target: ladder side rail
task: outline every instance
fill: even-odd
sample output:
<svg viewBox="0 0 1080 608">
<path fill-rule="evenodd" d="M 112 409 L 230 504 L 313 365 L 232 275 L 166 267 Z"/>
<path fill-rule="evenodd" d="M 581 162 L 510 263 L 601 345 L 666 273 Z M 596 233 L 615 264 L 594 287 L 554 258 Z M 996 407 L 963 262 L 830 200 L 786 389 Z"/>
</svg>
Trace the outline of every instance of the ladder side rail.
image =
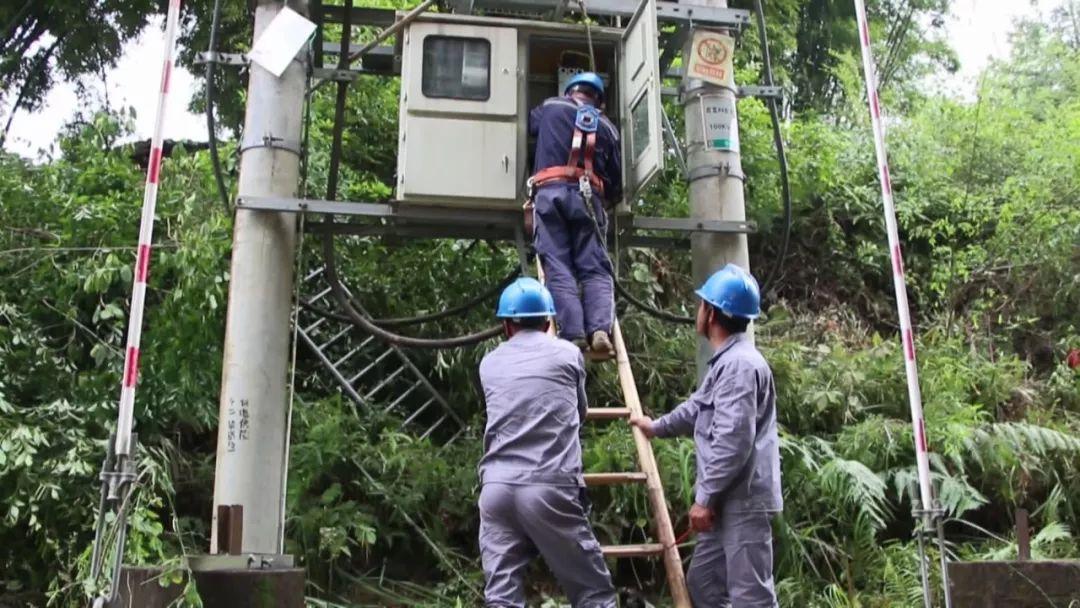
<svg viewBox="0 0 1080 608">
<path fill-rule="evenodd" d="M 301 328 L 297 333 L 301 340 L 308 348 L 320 361 L 325 369 L 330 372 L 341 389 L 356 403 L 360 405 L 366 406 L 367 402 L 363 398 L 348 382 L 347 380 L 318 346 L 314 340 Z"/>
<path fill-rule="evenodd" d="M 691 604 L 681 560 L 656 460 L 650 441 L 639 428 L 633 427 L 632 432 L 641 470 L 647 476 L 646 485 L 647 496 L 654 515 L 657 536 L 663 547 L 663 559 L 673 602 L 676 608 L 690 608 Z M 634 416 L 642 416 L 643 412 L 635 382 L 620 324 L 616 317 L 612 330 L 620 384 L 623 392 L 626 406 Z"/>
</svg>

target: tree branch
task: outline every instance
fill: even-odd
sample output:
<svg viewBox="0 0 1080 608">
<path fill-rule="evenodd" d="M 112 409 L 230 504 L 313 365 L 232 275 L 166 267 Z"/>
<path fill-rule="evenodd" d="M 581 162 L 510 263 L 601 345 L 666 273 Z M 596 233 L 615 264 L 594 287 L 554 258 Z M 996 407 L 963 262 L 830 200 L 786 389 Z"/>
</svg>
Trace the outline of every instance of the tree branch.
<svg viewBox="0 0 1080 608">
<path fill-rule="evenodd" d="M 44 54 L 40 56 L 36 62 L 34 67 L 21 86 L 15 101 L 11 108 L 7 122 L 3 131 L 0 135 L 0 149 L 3 149 L 6 140 L 15 116 L 21 105 L 31 82 L 38 76 L 42 67 L 52 56 L 59 44 L 59 39 L 57 39 Z"/>
<path fill-rule="evenodd" d="M 2 30 L 2 36 L 3 44 L 0 44 L 0 50 L 4 49 L 7 45 L 7 41 L 14 32 L 15 28 L 20 20 L 26 15 L 35 0 L 27 0 L 23 6 Z"/>
</svg>

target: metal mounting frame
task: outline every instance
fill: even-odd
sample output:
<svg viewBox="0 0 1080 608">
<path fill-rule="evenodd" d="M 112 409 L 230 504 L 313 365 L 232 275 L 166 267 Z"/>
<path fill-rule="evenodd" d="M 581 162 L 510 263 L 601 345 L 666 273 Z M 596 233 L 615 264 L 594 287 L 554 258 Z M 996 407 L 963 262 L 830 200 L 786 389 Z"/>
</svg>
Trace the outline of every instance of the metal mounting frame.
<svg viewBox="0 0 1080 608">
<path fill-rule="evenodd" d="M 656 6 L 659 20 L 663 22 L 694 23 L 715 27 L 741 30 L 750 24 L 750 12 L 745 10 L 716 7 L 667 1 L 659 1 Z M 497 14 L 531 15 L 537 18 L 560 15 L 560 8 L 565 6 L 565 0 L 451 0 L 448 5 L 457 12 L 469 14 L 478 11 L 493 12 Z M 587 9 L 590 16 L 628 18 L 633 15 L 638 5 L 638 0 L 589 0 Z M 562 12 L 579 12 L 571 2 L 569 7 L 562 8 Z"/>
<path fill-rule="evenodd" d="M 425 239 L 448 238 L 514 241 L 523 221 L 521 211 L 516 209 L 463 209 L 405 203 L 397 201 L 387 203 L 351 202 L 275 197 L 239 197 L 236 202 L 237 209 L 291 213 L 318 214 L 355 218 L 360 221 L 341 223 L 309 222 L 307 226 L 312 232 L 382 237 L 389 239 Z M 667 218 L 629 215 L 619 217 L 619 242 L 629 247 L 642 248 L 667 248 L 683 246 L 689 242 L 684 238 L 636 234 L 640 232 L 713 233 L 752 233 L 757 229 L 751 221 L 698 220 L 686 218 Z"/>
<path fill-rule="evenodd" d="M 779 86 L 745 85 L 746 86 L 739 86 L 737 92 L 737 96 L 741 98 L 753 97 L 757 98 L 783 100 L 783 88 Z"/>
<path fill-rule="evenodd" d="M 251 62 L 245 54 L 239 53 L 212 52 L 200 52 L 195 59 L 195 64 L 200 65 L 211 63 L 234 66 L 248 66 Z"/>
<path fill-rule="evenodd" d="M 320 200 L 273 198 L 237 200 L 237 208 L 283 212 L 329 214 L 366 218 L 356 222 L 312 227 L 316 231 L 328 230 L 334 233 L 384 237 L 390 240 L 436 238 L 481 238 L 487 240 L 513 240 L 522 223 L 519 209 L 496 210 L 457 209 L 401 203 L 355 203 Z M 401 43 L 379 45 L 351 62 L 346 59 L 362 45 L 352 41 L 351 33 L 360 28 L 390 28 L 402 18 L 403 11 L 353 6 L 349 3 L 327 4 L 322 0 L 312 0 L 311 13 L 319 26 L 315 39 L 313 77 L 322 82 L 336 82 L 339 89 L 334 125 L 335 135 L 343 129 L 345 95 L 343 89 L 363 75 L 399 76 L 401 71 Z M 681 78 L 682 69 L 670 67 L 685 45 L 693 26 L 701 25 L 741 32 L 751 23 L 750 11 L 668 1 L 657 2 L 657 21 L 668 26 L 660 37 L 661 51 L 660 62 L 663 79 Z M 524 20 L 553 22 L 541 27 L 574 27 L 560 22 L 568 14 L 580 14 L 581 8 L 570 0 L 448 0 L 446 5 L 454 14 L 432 14 L 429 18 L 481 20 L 484 16 L 510 25 Z M 620 223 L 618 242 L 628 247 L 681 248 L 690 244 L 685 237 L 638 235 L 637 231 L 736 233 L 754 232 L 753 224 L 742 222 L 693 222 L 687 219 L 631 217 L 629 222 Z M 634 15 L 640 0 L 588 0 L 589 17 L 616 24 Z M 335 198 L 341 151 L 337 136 L 332 147 L 327 199 Z M 780 96 L 781 87 L 742 87 L 745 96 Z M 343 39 L 336 41 L 325 40 L 325 24 L 341 24 Z M 676 87 L 663 87 L 662 95 L 678 96 L 680 92 Z"/>
</svg>

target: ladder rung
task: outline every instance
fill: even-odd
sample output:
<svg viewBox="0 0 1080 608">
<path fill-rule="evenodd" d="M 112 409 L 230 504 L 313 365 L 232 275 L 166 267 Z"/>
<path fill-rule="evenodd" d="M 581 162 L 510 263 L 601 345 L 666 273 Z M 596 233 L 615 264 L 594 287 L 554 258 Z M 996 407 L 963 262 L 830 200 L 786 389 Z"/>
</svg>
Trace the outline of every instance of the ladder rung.
<svg viewBox="0 0 1080 608">
<path fill-rule="evenodd" d="M 311 298 L 310 297 L 309 302 L 315 303 L 321 300 L 327 295 L 332 292 L 332 287 L 326 287 Z"/>
<path fill-rule="evenodd" d="M 423 382 L 417 381 L 401 394 L 383 410 L 384 414 L 389 412 L 399 405 L 402 402 L 414 391 L 422 385 Z"/>
<path fill-rule="evenodd" d="M 349 380 L 349 384 L 352 385 L 360 378 L 380 364 L 386 357 L 395 352 L 392 346 L 386 350 L 373 361 L 371 362 L 365 367 L 351 378 Z M 360 348 L 361 348 L 367 343 L 365 342 Z"/>
<path fill-rule="evenodd" d="M 367 401 L 369 400 L 382 389 L 388 385 L 402 373 L 407 369 L 404 367 L 400 367 L 388 376 L 384 377 L 377 385 L 364 395 L 364 400 Z"/>
<path fill-rule="evenodd" d="M 353 348 L 344 355 L 338 359 L 333 363 L 333 368 L 338 368 L 349 359 L 363 348 L 362 345 Z M 331 343 L 326 343 L 320 349 L 324 347 L 329 345 Z"/>
<path fill-rule="evenodd" d="M 327 317 L 320 317 L 310 325 L 302 330 L 303 331 L 311 336 L 311 333 L 320 326 L 327 321 Z"/>
<path fill-rule="evenodd" d="M 586 418 L 588 420 L 605 420 L 628 419 L 631 413 L 629 408 L 602 407 L 600 408 L 588 408 Z"/>
<path fill-rule="evenodd" d="M 606 352 L 592 351 L 591 349 L 583 352 L 585 359 L 591 362 L 601 362 L 614 361 L 616 357 L 613 352 Z"/>
<path fill-rule="evenodd" d="M 309 281 L 321 275 L 325 270 L 325 266 L 320 266 L 320 267 L 308 273 L 305 277 L 304 281 Z"/>
<path fill-rule="evenodd" d="M 433 403 L 435 402 L 435 397 L 431 397 L 426 401 L 402 422 L 402 427 L 411 423 L 424 411 Z"/>
<path fill-rule="evenodd" d="M 660 555 L 665 550 L 662 544 L 658 544 L 618 545 L 601 547 L 604 557 L 611 558 L 621 558 L 648 557 Z"/>
<path fill-rule="evenodd" d="M 584 479 L 587 486 L 599 486 L 625 484 L 640 483 L 645 483 L 647 480 L 647 475 L 642 472 L 610 472 L 608 473 L 585 473 Z"/>
<path fill-rule="evenodd" d="M 446 420 L 447 416 L 445 413 L 443 416 L 438 419 L 435 423 L 430 426 L 420 438 L 421 441 L 429 437 L 442 422 Z"/>
<path fill-rule="evenodd" d="M 330 346 L 336 342 L 342 337 L 348 334 L 353 328 L 350 326 L 348 326 L 331 337 L 317 348 L 321 351 L 324 351 Z"/>
</svg>

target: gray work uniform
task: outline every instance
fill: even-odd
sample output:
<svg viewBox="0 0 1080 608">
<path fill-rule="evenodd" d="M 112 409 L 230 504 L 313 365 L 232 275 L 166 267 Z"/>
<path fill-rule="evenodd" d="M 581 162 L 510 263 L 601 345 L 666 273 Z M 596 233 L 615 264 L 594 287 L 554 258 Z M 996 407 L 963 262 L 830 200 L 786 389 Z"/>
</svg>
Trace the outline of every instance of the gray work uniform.
<svg viewBox="0 0 1080 608">
<path fill-rule="evenodd" d="M 777 605 L 772 573 L 772 538 L 770 522 L 773 514 L 782 510 L 779 445 L 776 416 L 776 394 L 772 373 L 766 361 L 744 333 L 730 336 L 711 357 L 707 374 L 694 394 L 670 413 L 655 421 L 654 432 L 658 438 L 693 434 L 697 458 L 695 503 L 712 508 L 716 514 L 713 530 L 700 534 L 687 576 L 687 582 L 694 605 L 699 608 L 714 608 L 730 602 L 736 608 L 772 607 Z"/>
<path fill-rule="evenodd" d="M 525 607 L 524 569 L 538 555 L 543 557 L 575 608 L 616 608 L 615 590 L 595 536 L 587 519 L 579 430 L 586 411 L 584 358 L 577 346 L 538 331 L 526 330 L 516 334 L 484 357 L 479 368 L 486 403 L 487 421 L 484 438 L 484 454 L 479 465 L 481 492 L 479 503 L 481 521 L 479 538 L 485 581 L 486 607 Z"/>
</svg>

